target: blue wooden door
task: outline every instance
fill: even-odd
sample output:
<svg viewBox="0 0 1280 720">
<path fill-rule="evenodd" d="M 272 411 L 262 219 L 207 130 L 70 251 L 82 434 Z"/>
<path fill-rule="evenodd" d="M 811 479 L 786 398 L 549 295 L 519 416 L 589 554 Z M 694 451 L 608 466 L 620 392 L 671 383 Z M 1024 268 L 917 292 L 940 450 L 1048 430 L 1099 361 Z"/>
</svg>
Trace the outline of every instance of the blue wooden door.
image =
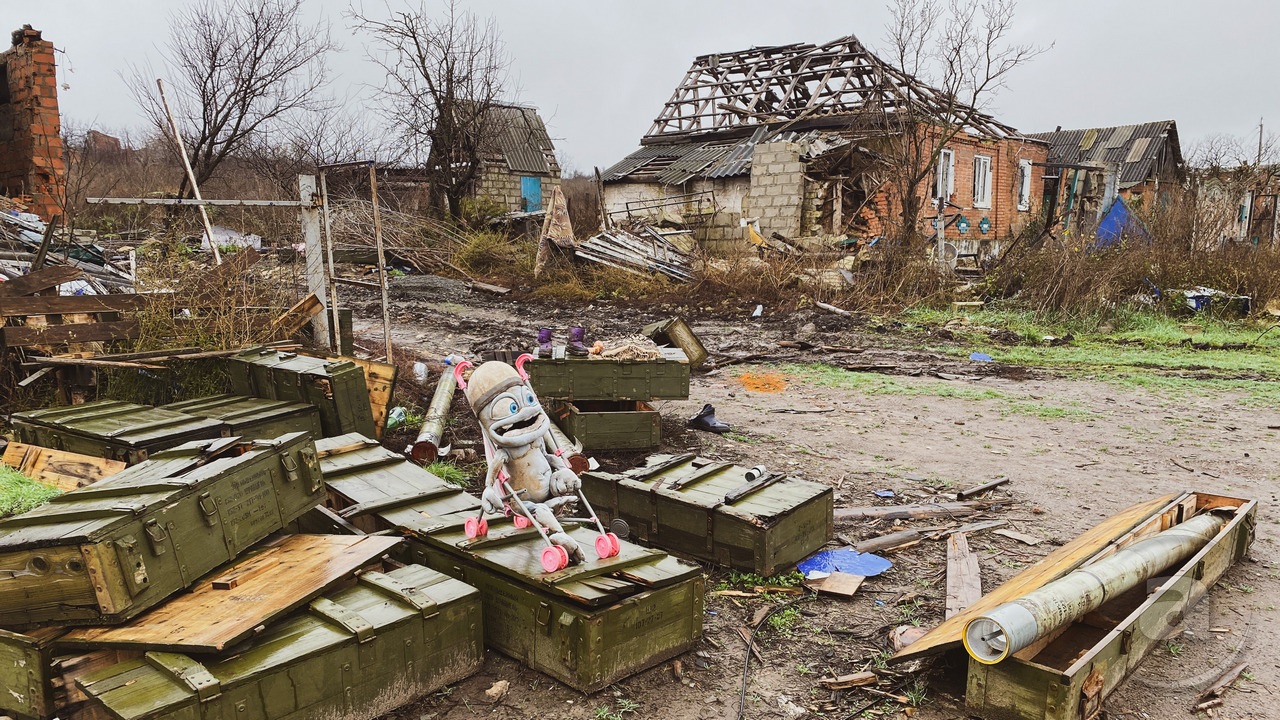
<svg viewBox="0 0 1280 720">
<path fill-rule="evenodd" d="M 542 207 L 541 179 L 537 177 L 530 177 L 526 176 L 521 178 L 521 193 L 525 212 L 532 212 L 540 211 Z"/>
</svg>

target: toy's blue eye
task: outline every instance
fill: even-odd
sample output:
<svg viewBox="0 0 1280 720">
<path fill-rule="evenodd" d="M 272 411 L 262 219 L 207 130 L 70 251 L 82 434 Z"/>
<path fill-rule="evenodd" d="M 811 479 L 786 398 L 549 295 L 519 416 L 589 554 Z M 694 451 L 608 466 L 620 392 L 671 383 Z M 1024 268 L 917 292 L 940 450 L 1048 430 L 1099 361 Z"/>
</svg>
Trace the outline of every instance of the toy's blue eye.
<svg viewBox="0 0 1280 720">
<path fill-rule="evenodd" d="M 532 405 L 535 403 L 535 398 L 532 393 L 528 393 L 526 397 L 527 404 Z"/>
<path fill-rule="evenodd" d="M 516 402 L 513 401 L 510 405 L 510 412 L 514 415 L 517 411 L 518 413 L 519 408 Z"/>
</svg>

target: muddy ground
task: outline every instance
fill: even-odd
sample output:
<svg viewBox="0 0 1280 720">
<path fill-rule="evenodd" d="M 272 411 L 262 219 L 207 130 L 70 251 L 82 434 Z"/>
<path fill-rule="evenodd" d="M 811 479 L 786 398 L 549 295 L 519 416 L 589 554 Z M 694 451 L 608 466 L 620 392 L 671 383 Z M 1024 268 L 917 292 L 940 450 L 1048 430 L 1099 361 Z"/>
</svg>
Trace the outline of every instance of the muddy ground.
<svg viewBox="0 0 1280 720">
<path fill-rule="evenodd" d="M 1043 541 L 1031 546 L 987 532 L 970 537 L 987 590 L 1113 513 L 1141 500 L 1187 488 L 1262 501 L 1252 556 L 1231 570 L 1209 596 L 1104 705 L 1109 718 L 1189 717 L 1198 692 L 1235 663 L 1247 660 L 1250 670 L 1213 713 L 1220 718 L 1280 718 L 1278 595 L 1275 505 L 1280 408 L 1248 407 L 1230 393 L 1182 396 L 1048 370 L 977 363 L 922 348 L 946 344 L 945 331 L 933 338 L 905 337 L 890 323 L 813 311 L 749 320 L 749 309 L 717 318 L 697 307 L 640 309 L 604 303 L 570 309 L 470 292 L 457 282 L 425 277 L 397 278 L 392 293 L 393 334 L 398 346 L 427 360 L 488 349 L 529 347 L 538 328 L 586 324 L 591 338 L 618 338 L 677 311 L 686 316 L 713 354 L 753 359 L 694 376 L 689 401 L 663 403 L 664 449 L 695 450 L 705 456 L 767 466 L 835 487 L 837 506 L 931 501 L 1005 475 L 1012 480 L 994 495 L 1010 503 L 987 516 Z M 964 717 L 964 657 L 943 657 L 917 667 L 881 669 L 892 629 L 904 625 L 933 626 L 942 620 L 945 591 L 945 542 L 931 541 L 888 554 L 895 568 L 866 582 L 853 600 L 803 600 L 793 621 L 761 632 L 763 664 L 752 662 L 745 717 L 866 716 Z M 681 658 L 679 679 L 670 661 L 588 697 L 493 653 L 479 675 L 391 716 L 408 720 L 470 718 L 736 718 L 745 646 L 734 632 L 770 600 L 710 595 L 702 645 Z M 853 690 L 833 694 L 818 687 L 819 677 L 867 669 L 880 670 L 895 693 L 909 696 L 915 708 Z M 685 429 L 682 421 L 710 401 L 735 432 L 720 436 Z M 380 346 L 380 312 L 372 296 L 356 301 L 359 343 Z M 838 525 L 838 532 L 855 540 L 891 532 L 899 525 Z M 815 372 L 787 364 L 819 362 L 882 374 Z M 779 349 L 779 340 L 851 348 L 861 352 Z M 499 678 L 511 681 L 511 693 L 495 706 L 483 694 Z M 708 591 L 730 586 L 733 577 L 709 567 Z M 640 460 L 636 455 L 597 456 L 607 466 L 627 466 Z M 876 499 L 876 490 L 893 490 L 895 501 Z M 938 520 L 905 523 L 906 527 L 930 527 Z"/>
</svg>

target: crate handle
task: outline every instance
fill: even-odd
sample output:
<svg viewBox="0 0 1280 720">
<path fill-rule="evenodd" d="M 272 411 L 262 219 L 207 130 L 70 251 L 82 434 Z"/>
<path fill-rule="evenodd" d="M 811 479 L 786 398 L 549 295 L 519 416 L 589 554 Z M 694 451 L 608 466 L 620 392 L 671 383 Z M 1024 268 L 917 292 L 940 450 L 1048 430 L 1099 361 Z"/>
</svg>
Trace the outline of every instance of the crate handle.
<svg viewBox="0 0 1280 720">
<path fill-rule="evenodd" d="M 210 493 L 206 492 L 199 495 L 198 504 L 204 516 L 206 523 L 212 526 L 215 524 L 214 519 L 218 512 L 218 508 L 217 501 L 211 497 Z"/>
<path fill-rule="evenodd" d="M 287 481 L 292 482 L 297 480 L 299 476 L 298 465 L 296 458 L 291 454 L 284 454 L 281 458 Z"/>
<path fill-rule="evenodd" d="M 164 543 L 168 540 L 168 535 L 164 528 L 154 519 L 144 522 L 144 529 L 152 546 L 152 550 L 155 555 L 162 555 L 165 551 Z"/>
</svg>

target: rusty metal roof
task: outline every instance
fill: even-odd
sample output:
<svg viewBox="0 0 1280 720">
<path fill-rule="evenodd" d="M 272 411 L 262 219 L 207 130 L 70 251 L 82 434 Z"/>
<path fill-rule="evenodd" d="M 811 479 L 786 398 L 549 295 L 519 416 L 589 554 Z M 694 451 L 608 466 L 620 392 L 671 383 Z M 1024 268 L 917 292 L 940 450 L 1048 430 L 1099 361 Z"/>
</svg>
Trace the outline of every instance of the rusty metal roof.
<svg viewBox="0 0 1280 720">
<path fill-rule="evenodd" d="M 1095 163 L 1118 166 L 1120 188 L 1130 187 L 1143 182 L 1167 168 L 1181 173 L 1183 162 L 1175 121 L 1169 120 L 1141 124 L 1037 133 L 1030 134 L 1026 137 L 1050 143 L 1048 159 L 1052 163 L 1077 164 Z"/>
</svg>

